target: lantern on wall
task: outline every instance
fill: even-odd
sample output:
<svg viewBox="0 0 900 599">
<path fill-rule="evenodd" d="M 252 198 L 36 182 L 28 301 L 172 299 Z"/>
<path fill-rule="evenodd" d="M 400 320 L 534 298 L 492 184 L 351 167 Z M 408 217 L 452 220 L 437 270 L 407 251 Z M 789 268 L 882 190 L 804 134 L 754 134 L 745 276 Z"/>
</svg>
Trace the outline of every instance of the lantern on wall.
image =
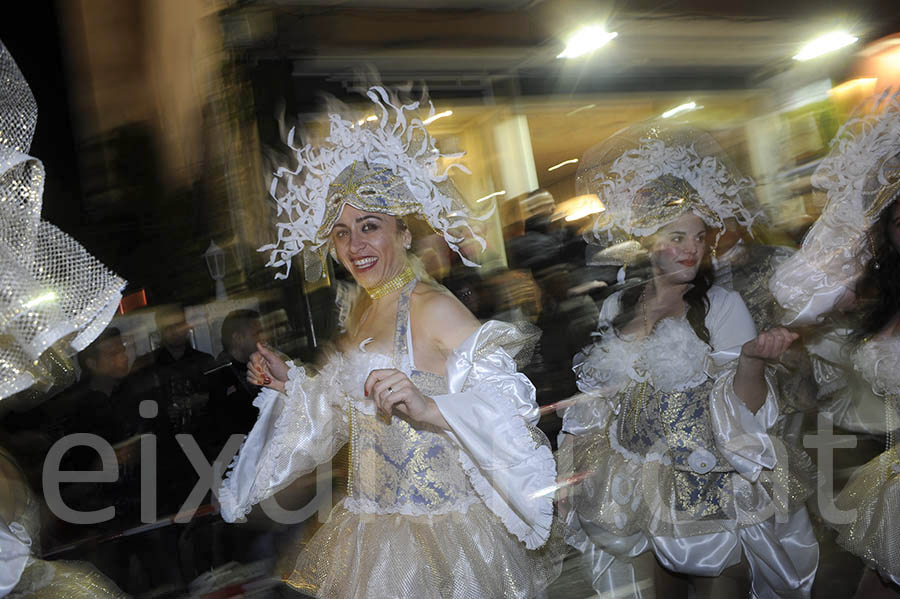
<svg viewBox="0 0 900 599">
<path fill-rule="evenodd" d="M 224 283 L 225 269 L 225 252 L 211 240 L 210 244 L 204 255 L 211 278 L 215 281 L 216 297 L 217 300 L 227 300 L 227 295 Z"/>
</svg>

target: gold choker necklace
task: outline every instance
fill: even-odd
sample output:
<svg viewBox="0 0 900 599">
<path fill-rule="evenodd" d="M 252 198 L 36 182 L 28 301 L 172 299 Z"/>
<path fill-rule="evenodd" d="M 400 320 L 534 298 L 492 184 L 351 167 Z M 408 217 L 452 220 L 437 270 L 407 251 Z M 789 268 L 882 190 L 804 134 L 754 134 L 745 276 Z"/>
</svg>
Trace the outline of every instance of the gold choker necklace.
<svg viewBox="0 0 900 599">
<path fill-rule="evenodd" d="M 375 300 L 390 294 L 401 289 L 416 278 L 411 266 L 407 265 L 398 275 L 384 283 L 372 288 L 366 288 L 367 293 L 371 299 Z"/>
</svg>

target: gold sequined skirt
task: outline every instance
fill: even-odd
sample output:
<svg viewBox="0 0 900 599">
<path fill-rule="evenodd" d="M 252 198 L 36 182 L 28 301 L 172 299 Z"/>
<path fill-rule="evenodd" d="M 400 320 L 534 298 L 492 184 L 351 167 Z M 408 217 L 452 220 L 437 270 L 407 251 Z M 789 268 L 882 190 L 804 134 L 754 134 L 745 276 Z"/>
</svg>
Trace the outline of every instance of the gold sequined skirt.
<svg viewBox="0 0 900 599">
<path fill-rule="evenodd" d="M 101 573 L 91 564 L 86 562 L 62 560 L 46 561 L 32 558 L 26 567 L 18 584 L 7 597 L 11 599 L 127 599 L 128 595 L 123 592 L 109 579 Z"/>
<path fill-rule="evenodd" d="M 790 514 L 800 508 L 814 491 L 814 466 L 804 451 L 784 445 L 782 458 L 773 470 L 763 472 L 756 483 L 748 482 L 727 465 L 703 474 L 688 470 L 681 470 L 658 461 L 641 461 L 627 457 L 611 446 L 606 430 L 576 436 L 573 442 L 573 466 L 581 481 L 573 488 L 572 505 L 582 523 L 597 527 L 616 537 L 630 537 L 641 533 L 655 537 L 686 537 L 718 533 L 759 524 L 778 514 Z"/>
<path fill-rule="evenodd" d="M 341 503 L 334 508 L 328 520 L 316 533 L 297 557 L 292 571 L 284 577 L 284 582 L 305 594 L 324 599 L 484 599 L 522 599 L 534 597 L 559 575 L 565 550 L 561 525 L 555 523 L 550 540 L 539 550 L 527 550 L 523 543 L 507 532 L 502 522 L 481 502 L 471 505 L 466 512 L 430 516 L 359 514 L 346 510 Z"/>
<path fill-rule="evenodd" d="M 838 543 L 897 584 L 900 584 L 900 538 L 897 533 L 900 525 L 900 450 L 895 446 L 856 470 L 836 500 L 835 505 L 843 511 L 856 510 L 856 517 L 851 523 L 835 526 L 838 532 Z"/>
</svg>

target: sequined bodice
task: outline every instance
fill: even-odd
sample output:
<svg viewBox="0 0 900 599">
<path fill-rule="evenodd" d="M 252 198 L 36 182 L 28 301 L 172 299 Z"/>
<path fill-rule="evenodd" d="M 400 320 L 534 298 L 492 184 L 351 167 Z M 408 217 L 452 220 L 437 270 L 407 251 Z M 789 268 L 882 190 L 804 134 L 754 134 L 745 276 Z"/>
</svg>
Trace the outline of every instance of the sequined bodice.
<svg viewBox="0 0 900 599">
<path fill-rule="evenodd" d="M 711 378 L 704 383 L 689 390 L 665 393 L 654 389 L 649 383 L 634 383 L 621 393 L 621 405 L 616 432 L 620 445 L 628 451 L 640 456 L 658 455 L 671 462 L 675 470 L 712 471 L 725 472 L 733 469 L 722 457 L 716 447 L 710 413 L 709 398 L 714 382 Z"/>
<path fill-rule="evenodd" d="M 371 403 L 352 403 L 351 408 L 351 473 L 346 506 L 357 511 L 372 513 L 398 513 L 410 515 L 431 515 L 464 510 L 478 498 L 458 460 L 459 448 L 444 432 L 414 425 L 394 415 L 388 423 L 370 409 Z M 427 396 L 448 393 L 446 377 L 412 369 L 407 337 L 410 293 L 415 284 L 415 280 L 402 293 L 398 303 L 397 325 L 395 331 L 393 360 L 395 367 L 409 374 L 411 381 Z"/>
</svg>

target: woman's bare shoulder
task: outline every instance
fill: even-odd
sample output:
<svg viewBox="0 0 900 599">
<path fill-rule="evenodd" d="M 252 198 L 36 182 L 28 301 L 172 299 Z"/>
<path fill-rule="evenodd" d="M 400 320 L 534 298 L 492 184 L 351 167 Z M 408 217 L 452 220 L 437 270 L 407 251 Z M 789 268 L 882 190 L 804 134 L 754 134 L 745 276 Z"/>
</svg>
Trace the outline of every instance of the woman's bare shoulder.
<svg viewBox="0 0 900 599">
<path fill-rule="evenodd" d="M 426 332 L 428 336 L 438 341 L 441 346 L 450 349 L 455 348 L 477 330 L 480 324 L 473 314 L 454 296 L 446 288 L 419 282 L 411 297 L 411 306 L 417 326 Z"/>
</svg>

